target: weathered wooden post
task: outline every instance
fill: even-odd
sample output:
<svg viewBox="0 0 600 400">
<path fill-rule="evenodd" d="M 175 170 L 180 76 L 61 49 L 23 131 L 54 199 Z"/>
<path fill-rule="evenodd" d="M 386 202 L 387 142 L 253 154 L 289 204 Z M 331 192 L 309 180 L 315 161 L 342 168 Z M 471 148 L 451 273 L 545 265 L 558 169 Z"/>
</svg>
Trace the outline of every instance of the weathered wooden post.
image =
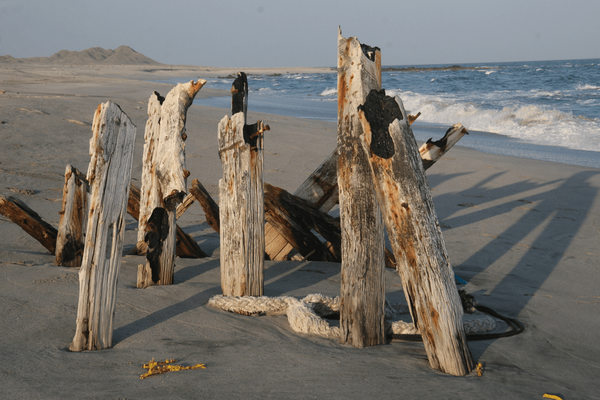
<svg viewBox="0 0 600 400">
<path fill-rule="evenodd" d="M 365 102 L 367 94 L 373 89 L 381 89 L 381 61 L 379 48 L 363 45 L 354 37 L 346 39 L 341 34 L 341 29 L 338 34 L 338 175 L 341 232 L 342 273 L 341 292 L 340 321 L 341 342 L 351 344 L 357 348 L 385 343 L 384 307 L 385 299 L 384 270 L 384 237 L 383 224 L 373 185 L 371 173 L 366 155 L 360 143 L 359 137 L 362 133 L 357 107 Z"/>
<path fill-rule="evenodd" d="M 221 283 L 224 296 L 262 296 L 264 281 L 263 273 L 265 248 L 264 241 L 264 193 L 263 170 L 263 132 L 269 128 L 260 121 L 253 125 L 245 125 L 247 105 L 248 88 L 246 75 L 241 71 L 232 86 L 232 117 L 225 116 L 219 123 L 218 132 L 219 155 L 222 162 L 223 176 L 219 183 L 220 199 L 219 209 L 220 217 L 220 251 Z"/>
<path fill-rule="evenodd" d="M 93 127 L 93 134 L 90 144 L 91 161 L 88 168 L 87 179 L 91 187 L 88 221 L 81 269 L 79 273 L 79 296 L 75 336 L 69 350 L 75 351 L 90 350 L 107 348 L 112 346 L 113 317 L 116 301 L 117 280 L 121 259 L 125 221 L 136 131 L 136 127 L 118 105 L 109 101 L 99 106 L 94 116 Z"/>
<path fill-rule="evenodd" d="M 431 166 L 438 160 L 466 134 L 468 134 L 468 132 L 462 124 L 458 123 L 448 129 L 445 134 L 444 137 L 436 141 L 430 139 L 419 148 L 419 152 L 425 169 L 427 169 Z"/>
<path fill-rule="evenodd" d="M 61 265 L 67 267 L 80 267 L 84 248 L 84 238 L 85 220 L 87 212 L 88 183 L 83 174 L 71 165 L 67 165 L 65 173 L 65 182 L 63 190 L 63 200 L 56 244 L 55 261 L 55 265 Z"/>
<path fill-rule="evenodd" d="M 156 208 L 165 208 L 168 225 L 156 246 L 160 251 L 155 251 L 153 257 L 159 252 L 157 263 L 152 263 L 148 260 L 146 265 L 139 265 L 138 277 L 144 277 L 151 263 L 154 269 L 159 267 L 159 271 L 153 271 L 153 284 L 172 284 L 175 263 L 177 230 L 176 221 L 176 207 L 184 198 L 187 188 L 187 178 L 190 172 L 185 169 L 185 141 L 187 137 L 185 129 L 186 113 L 196 94 L 207 81 L 200 79 L 198 81 L 179 84 L 163 98 L 155 91 L 150 98 L 148 108 L 149 118 L 146 125 L 141 194 L 139 214 L 138 249 L 144 252 L 148 242 L 146 237 L 151 231 L 148 221 Z M 145 287 L 146 282 L 138 282 L 138 287 Z"/>
<path fill-rule="evenodd" d="M 431 367 L 453 375 L 461 376 L 470 373 L 474 364 L 466 339 L 462 319 L 463 313 L 461 303 L 454 281 L 454 276 L 448 257 L 421 158 L 401 100 L 386 96 L 384 90 L 372 90 L 360 108 L 359 116 L 363 129 L 361 141 L 368 158 L 379 201 L 411 314 L 416 327 L 420 330 Z"/>
</svg>

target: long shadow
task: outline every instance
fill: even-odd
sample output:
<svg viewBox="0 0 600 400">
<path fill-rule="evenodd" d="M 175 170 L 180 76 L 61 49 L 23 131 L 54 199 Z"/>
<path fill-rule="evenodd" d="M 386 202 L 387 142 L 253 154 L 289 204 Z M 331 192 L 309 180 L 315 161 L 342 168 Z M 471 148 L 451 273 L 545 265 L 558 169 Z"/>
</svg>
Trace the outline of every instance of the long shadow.
<svg viewBox="0 0 600 400">
<path fill-rule="evenodd" d="M 171 305 L 130 323 L 124 326 L 118 328 L 113 331 L 113 345 L 114 345 L 132 336 L 157 325 L 186 312 L 196 309 L 207 303 L 209 299 L 213 296 L 221 293 L 221 287 L 217 285 L 194 295 L 178 303 Z M 191 266 L 183 268 L 175 272 L 174 277 L 174 282 L 179 283 L 189 280 L 216 267 L 213 262 L 207 262 L 203 264 Z M 216 269 L 219 266 L 217 260 Z M 175 291 L 177 286 L 174 286 Z"/>
<path fill-rule="evenodd" d="M 515 196 L 522 193 L 522 198 L 461 216 L 445 219 L 443 223 L 455 227 L 480 221 L 513 211 L 517 208 L 528 209 L 519 219 L 454 269 L 472 275 L 464 277 L 470 280 L 483 273 L 495 263 L 510 252 L 526 249 L 514 266 L 489 293 L 489 300 L 504 299 L 501 311 L 511 316 L 518 316 L 533 296 L 513 296 L 514 292 L 534 293 L 540 288 L 563 259 L 564 255 L 584 223 L 598 194 L 598 189 L 590 185 L 590 179 L 600 173 L 595 171 L 584 171 L 575 174 L 568 178 L 541 184 L 525 181 L 519 182 L 512 185 L 489 190 L 479 185 L 469 189 L 468 193 L 480 193 L 486 198 L 496 200 L 503 197 Z M 526 243 L 527 237 L 536 236 L 533 240 Z M 483 350 L 489 346 L 489 342 L 479 342 L 484 344 Z"/>
</svg>

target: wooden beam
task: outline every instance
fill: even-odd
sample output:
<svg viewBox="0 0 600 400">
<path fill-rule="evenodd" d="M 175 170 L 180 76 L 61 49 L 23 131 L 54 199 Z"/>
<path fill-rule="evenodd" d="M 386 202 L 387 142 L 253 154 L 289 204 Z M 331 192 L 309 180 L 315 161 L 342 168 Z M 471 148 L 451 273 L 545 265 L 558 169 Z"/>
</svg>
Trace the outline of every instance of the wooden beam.
<svg viewBox="0 0 600 400">
<path fill-rule="evenodd" d="M 220 233 L 219 207 L 209 194 L 208 192 L 200 182 L 199 180 L 195 179 L 192 181 L 192 185 L 190 189 L 190 193 L 194 196 L 201 206 L 204 212 L 207 223 L 218 233 Z"/>
<path fill-rule="evenodd" d="M 93 136 L 90 142 L 91 161 L 88 168 L 87 179 L 91 188 L 89 214 L 82 263 L 79 274 L 79 296 L 75 337 L 70 346 L 71 351 L 93 350 L 112 347 L 113 318 L 116 302 L 117 279 L 121 261 L 129 185 L 132 165 L 136 127 L 118 105 L 109 101 L 99 106 L 94 116 L 93 125 Z"/>
<path fill-rule="evenodd" d="M 340 253 L 341 235 L 339 222 L 334 218 L 320 211 L 308 202 L 287 192 L 280 188 L 265 183 L 265 215 L 268 223 L 282 236 L 297 249 L 301 255 L 307 259 L 321 260 L 339 262 L 341 257 Z M 315 230 L 334 245 L 330 248 L 310 231 Z"/>
<path fill-rule="evenodd" d="M 55 261 L 55 265 L 61 265 L 67 267 L 80 267 L 84 248 L 84 236 L 83 232 L 87 215 L 88 183 L 84 175 L 71 165 L 67 165 L 65 173 L 65 182 L 63 190 L 63 200 L 56 244 Z"/>
<path fill-rule="evenodd" d="M 386 96 L 384 90 L 372 90 L 359 110 L 359 116 L 363 131 L 361 141 L 368 158 L 378 198 L 383 214 L 390 241 L 402 280 L 404 290 L 414 323 L 421 333 L 431 367 L 453 375 L 462 376 L 467 374 L 473 369 L 474 363 L 467 344 L 462 319 L 463 311 L 439 224 L 422 161 L 401 100 Z"/>
<path fill-rule="evenodd" d="M 53 255 L 56 249 L 56 240 L 58 232 L 55 228 L 43 220 L 39 215 L 20 200 L 11 196 L 6 197 L 0 194 L 0 213 L 22 228 L 27 233 L 35 239 Z"/>
<path fill-rule="evenodd" d="M 430 167 L 438 160 L 468 132 L 462 124 L 458 123 L 448 129 L 445 134 L 444 137 L 436 141 L 432 141 L 431 138 L 418 149 L 425 169 Z"/>
<path fill-rule="evenodd" d="M 337 179 L 339 187 L 340 218 L 342 235 L 341 242 L 342 261 L 341 274 L 340 341 L 358 347 L 363 347 L 385 343 L 384 305 L 385 301 L 384 268 L 385 263 L 383 222 L 377 201 L 367 157 L 360 143 L 362 128 L 358 119 L 357 107 L 363 103 L 371 89 L 381 89 L 381 57 L 379 48 L 363 45 L 355 38 L 344 38 L 339 30 L 338 37 L 338 157 Z"/>
</svg>

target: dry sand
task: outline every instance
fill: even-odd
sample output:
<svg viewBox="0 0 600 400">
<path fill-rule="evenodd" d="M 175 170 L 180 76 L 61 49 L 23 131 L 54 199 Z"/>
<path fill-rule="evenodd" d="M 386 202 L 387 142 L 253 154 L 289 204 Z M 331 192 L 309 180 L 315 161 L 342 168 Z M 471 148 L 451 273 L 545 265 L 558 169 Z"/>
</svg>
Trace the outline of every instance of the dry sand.
<svg viewBox="0 0 600 400">
<path fill-rule="evenodd" d="M 207 226 L 200 206 L 192 205 L 180 223 L 212 257 L 198 260 L 177 259 L 174 285 L 135 290 L 136 268 L 142 257 L 126 256 L 120 271 L 113 349 L 75 354 L 66 350 L 74 334 L 78 291 L 77 270 L 53 266 L 53 256 L 12 222 L 0 216 L 0 392 L 3 398 L 129 398 L 325 398 L 541 399 L 546 392 L 568 399 L 600 399 L 600 342 L 600 290 L 600 170 L 553 163 L 485 154 L 458 146 L 427 172 L 454 271 L 469 282 L 465 287 L 482 304 L 524 322 L 526 331 L 515 337 L 469 343 L 474 358 L 485 365 L 484 376 L 451 377 L 429 368 L 422 344 L 394 341 L 389 344 L 359 350 L 333 341 L 293 333 L 285 316 L 246 317 L 208 308 L 207 299 L 220 292 L 218 235 Z M 69 162 L 85 172 L 89 161 L 88 148 L 93 114 L 98 104 L 110 99 L 119 104 L 138 127 L 133 176 L 139 184 L 147 100 L 154 89 L 164 95 L 172 86 L 152 81 L 174 77 L 189 78 L 226 75 L 237 70 L 163 66 L 58 66 L 0 64 L 0 193 L 20 198 L 51 224 L 58 225 L 65 165 Z M 252 112 L 250 103 L 250 120 L 261 118 L 272 127 L 265 140 L 265 181 L 293 191 L 335 147 L 335 124 Z M 192 105 L 188 113 L 187 167 L 216 198 L 221 169 L 216 149 L 217 123 L 229 110 Z M 265 294 L 302 296 L 312 293 L 339 295 L 339 263 L 291 262 L 266 262 Z M 206 369 L 170 373 L 141 380 L 142 364 L 152 359 L 176 358 L 183 365 L 206 363 Z M 398 275 L 389 269 L 386 273 L 387 297 L 394 302 L 404 300 Z M 126 250 L 134 245 L 137 225 L 129 216 L 126 234 Z M 203 88 L 197 97 L 216 95 L 224 92 Z M 246 72 L 285 72 L 291 69 Z"/>
</svg>

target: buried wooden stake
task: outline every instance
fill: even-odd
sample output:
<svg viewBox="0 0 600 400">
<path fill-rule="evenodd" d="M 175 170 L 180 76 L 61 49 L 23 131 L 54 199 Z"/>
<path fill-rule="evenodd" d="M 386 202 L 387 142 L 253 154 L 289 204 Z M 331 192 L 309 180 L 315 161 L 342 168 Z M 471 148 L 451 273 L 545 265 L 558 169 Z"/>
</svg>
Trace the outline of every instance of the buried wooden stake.
<svg viewBox="0 0 600 400">
<path fill-rule="evenodd" d="M 109 101 L 99 106 L 94 116 L 93 125 L 93 134 L 90 144 L 91 161 L 88 168 L 87 179 L 91 188 L 88 221 L 82 263 L 79 274 L 79 296 L 75 337 L 70 346 L 70 351 L 94 350 L 112 347 L 113 318 L 116 302 L 117 279 L 121 261 L 129 185 L 132 165 L 136 127 L 118 105 Z"/>
<path fill-rule="evenodd" d="M 88 183 L 84 175 L 71 165 L 67 165 L 65 173 L 65 182 L 63 190 L 63 200 L 56 244 L 55 258 L 55 265 L 61 265 L 67 267 L 80 267 L 84 248 L 84 237 L 85 221 L 87 211 Z"/>
<path fill-rule="evenodd" d="M 241 71 L 232 86 L 232 117 L 225 116 L 220 122 L 218 128 L 218 137 L 219 153 L 223 170 L 223 177 L 219 182 L 220 241 L 221 245 L 220 263 L 221 273 L 221 283 L 223 294 L 227 296 L 262 296 L 264 289 L 264 278 L 263 274 L 265 249 L 264 234 L 264 192 L 263 169 L 263 132 L 269 128 L 260 121 L 253 125 L 245 125 L 246 117 L 248 88 L 246 75 Z"/>
<path fill-rule="evenodd" d="M 453 375 L 462 376 L 468 374 L 475 366 L 467 344 L 462 319 L 463 313 L 461 303 L 454 281 L 454 276 L 448 257 L 421 158 L 401 100 L 386 96 L 384 90 L 372 90 L 359 110 L 359 116 L 363 131 L 361 142 L 367 155 L 379 203 L 381 207 L 409 307 L 415 325 L 420 331 L 431 367 Z"/>
<path fill-rule="evenodd" d="M 339 188 L 340 219 L 342 236 L 341 241 L 342 265 L 341 272 L 340 341 L 358 347 L 363 347 L 385 343 L 384 305 L 385 297 L 384 270 L 385 266 L 383 225 L 367 157 L 360 143 L 359 136 L 363 133 L 358 117 L 357 107 L 364 102 L 368 93 L 373 89 L 381 89 L 381 57 L 379 48 L 373 48 L 362 44 L 354 37 L 345 39 L 339 30 L 338 35 L 338 157 L 337 179 Z"/>
<path fill-rule="evenodd" d="M 185 141 L 187 137 L 185 127 L 187 110 L 198 92 L 207 81 L 200 78 L 197 82 L 192 81 L 175 86 L 164 99 L 155 91 L 149 100 L 148 111 L 149 118 L 146 125 L 141 195 L 140 201 L 138 243 L 147 242 L 145 238 L 149 231 L 148 220 L 156 208 L 163 208 L 167 212 L 169 228 L 167 236 L 162 239 L 161 250 L 159 258 L 160 270 L 155 284 L 172 284 L 175 263 L 177 238 L 176 213 L 176 207 L 184 198 L 187 188 L 187 178 L 190 174 L 185 167 Z M 147 265 L 139 265 L 140 276 L 145 276 L 142 271 L 147 269 Z M 142 282 L 138 282 L 138 286 L 143 286 Z"/>
</svg>

